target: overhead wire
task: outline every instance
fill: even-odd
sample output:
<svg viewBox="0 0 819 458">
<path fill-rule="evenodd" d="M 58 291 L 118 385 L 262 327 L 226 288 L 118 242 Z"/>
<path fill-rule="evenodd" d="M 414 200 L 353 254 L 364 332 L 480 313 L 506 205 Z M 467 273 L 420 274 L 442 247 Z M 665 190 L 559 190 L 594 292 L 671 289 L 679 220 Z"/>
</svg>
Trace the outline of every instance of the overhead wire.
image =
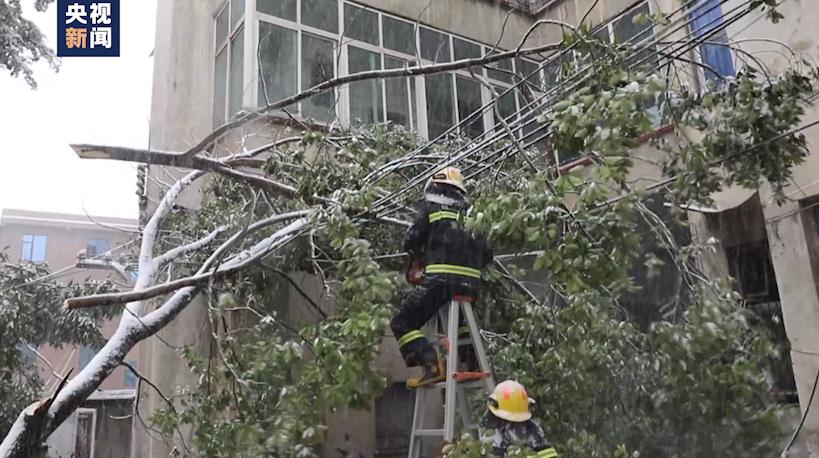
<svg viewBox="0 0 819 458">
<path fill-rule="evenodd" d="M 681 55 L 690 51 L 753 11 L 745 6 L 750 2 L 746 1 L 736 6 L 725 15 L 713 19 L 701 27 L 707 31 L 696 38 L 680 43 L 675 41 L 667 44 L 662 50 L 657 46 L 664 38 L 688 27 L 698 16 L 689 14 L 683 18 L 672 21 L 661 31 L 641 41 L 631 51 L 630 55 L 643 55 L 643 58 L 631 63 L 630 68 L 634 68 L 649 60 L 656 60 L 658 70 L 673 62 L 675 56 Z M 470 144 L 458 150 L 468 149 L 463 153 L 459 154 L 437 164 L 409 180 L 405 185 L 380 199 L 372 207 L 389 215 L 395 212 L 394 205 L 391 201 L 419 184 L 439 168 L 457 162 L 482 151 L 487 147 L 508 137 L 504 132 L 496 131 L 484 134 L 490 137 Z M 530 115 L 545 108 L 546 103 L 534 104 L 545 101 L 553 101 L 580 84 L 593 65 L 588 65 L 563 80 L 562 84 L 551 88 L 542 95 L 511 115 L 520 117 L 509 124 L 515 125 L 514 130 L 519 131 L 536 120 Z M 538 71 L 546 66 L 567 55 L 572 47 L 563 50 L 554 54 L 542 62 Z M 488 156 L 475 161 L 475 163 L 484 162 L 500 154 L 504 154 L 515 146 L 508 145 L 493 152 Z M 528 147 L 548 137 L 551 133 L 547 130 L 541 135 L 523 146 Z M 653 31 L 653 27 L 648 27 L 624 43 L 628 44 L 643 35 Z M 723 0 L 711 7 L 700 11 L 700 16 L 707 14 L 729 0 Z M 693 2 L 690 0 L 667 16 L 671 17 L 686 9 Z M 596 30 L 622 18 L 622 14 L 599 25 Z M 504 94 L 512 90 L 527 78 L 522 78 L 519 82 L 508 89 Z M 569 88 L 561 91 L 572 78 L 576 80 Z M 662 53 L 667 54 L 667 61 L 657 57 Z M 631 6 L 635 7 L 645 3 L 640 1 Z M 434 141 L 424 145 L 422 149 L 431 146 Z M 527 134 L 530 136 L 539 130 L 545 130 L 541 128 Z M 521 115 L 521 111 L 528 108 L 528 112 Z M 528 77 L 534 76 L 537 72 L 532 72 Z M 686 36 L 691 36 L 686 29 Z M 454 128 L 463 124 L 459 123 Z"/>
</svg>

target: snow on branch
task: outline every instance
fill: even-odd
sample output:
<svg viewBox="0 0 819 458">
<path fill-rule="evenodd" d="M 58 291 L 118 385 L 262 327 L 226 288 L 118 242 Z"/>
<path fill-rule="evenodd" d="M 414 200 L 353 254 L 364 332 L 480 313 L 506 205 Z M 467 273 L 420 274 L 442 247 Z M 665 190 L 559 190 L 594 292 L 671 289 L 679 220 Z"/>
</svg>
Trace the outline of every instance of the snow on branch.
<svg viewBox="0 0 819 458">
<path fill-rule="evenodd" d="M 281 246 L 281 240 L 291 241 L 294 231 L 302 229 L 307 223 L 308 210 L 273 216 L 264 220 L 266 224 L 255 224 L 254 229 L 289 219 L 300 218 L 299 220 L 259 242 L 254 246 L 235 255 L 216 269 L 210 269 L 220 253 L 224 253 L 223 247 L 232 245 L 239 237 L 248 234 L 246 230 L 241 231 L 227 241 L 207 260 L 196 274 L 150 287 L 124 292 L 92 295 L 66 299 L 64 306 L 68 309 L 76 309 L 100 306 L 120 304 L 146 300 L 192 286 L 198 286 L 234 274 L 267 255 L 270 251 Z"/>
<path fill-rule="evenodd" d="M 226 226 L 219 226 L 208 234 L 208 235 L 186 245 L 174 248 L 159 256 L 154 259 L 154 268 L 158 270 L 166 264 L 181 256 L 201 249 L 206 246 L 216 238 L 220 234 L 229 228 Z"/>
</svg>

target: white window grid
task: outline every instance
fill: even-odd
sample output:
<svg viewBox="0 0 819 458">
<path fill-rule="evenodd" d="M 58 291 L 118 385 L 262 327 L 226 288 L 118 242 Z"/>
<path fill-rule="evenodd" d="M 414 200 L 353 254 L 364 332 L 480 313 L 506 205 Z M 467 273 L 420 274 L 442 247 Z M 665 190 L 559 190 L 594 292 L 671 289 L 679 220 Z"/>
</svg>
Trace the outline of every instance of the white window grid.
<svg viewBox="0 0 819 458">
<path fill-rule="evenodd" d="M 385 57 L 401 60 L 412 66 L 419 62 L 423 65 L 432 65 L 431 61 L 384 47 L 383 17 L 388 17 L 410 24 L 415 28 L 415 48 L 420 51 L 420 27 L 427 28 L 443 34 L 447 37 L 451 60 L 454 59 L 454 34 L 425 25 L 416 25 L 413 21 L 357 3 L 345 0 L 337 0 L 339 33 L 329 32 L 303 23 L 301 16 L 301 0 L 296 0 L 296 22 L 257 11 L 256 0 L 231 0 L 245 1 L 244 16 L 231 29 L 225 42 L 215 46 L 214 59 L 222 49 L 230 43 L 244 26 L 245 42 L 243 65 L 242 107 L 258 107 L 258 67 L 256 50 L 259 40 L 259 21 L 297 31 L 296 74 L 298 91 L 305 90 L 302 78 L 302 38 L 304 33 L 331 40 L 335 43 L 333 62 L 336 76 L 348 75 L 348 48 L 352 46 L 379 54 L 381 69 L 386 68 Z M 369 43 L 345 36 L 344 7 L 347 3 L 378 15 L 378 45 Z M 422 75 L 406 77 L 408 104 L 410 108 L 410 128 L 416 131 L 422 138 L 428 138 L 425 77 Z M 351 123 L 350 114 L 349 85 L 343 85 L 335 89 L 335 117 L 343 126 Z M 474 79 L 468 70 L 457 70 L 448 73 L 452 90 L 453 120 L 460 122 L 455 74 Z M 475 67 L 474 72 L 504 91 L 514 84 L 489 78 L 485 67 Z M 483 113 L 483 131 L 489 132 L 496 128 L 493 110 L 489 109 Z M 481 106 L 489 103 L 494 97 L 490 88 L 479 81 L 481 89 Z M 380 84 L 382 111 L 382 121 L 386 120 L 387 112 L 386 86 L 382 80 Z M 481 56 L 485 56 L 493 47 L 459 35 L 459 39 L 478 45 L 481 51 Z M 516 113 L 525 105 L 518 91 L 512 91 Z M 214 15 L 214 37 L 216 20 L 223 7 L 229 9 L 230 0 L 226 0 Z M 225 100 L 226 119 L 230 119 L 230 100 Z M 513 72 L 526 76 L 517 71 L 515 59 L 509 59 Z M 536 79 L 543 81 L 543 70 L 539 68 Z M 226 80 L 226 92 L 229 99 L 229 71 Z M 534 64 L 539 65 L 535 60 L 525 59 Z M 297 111 L 301 113 L 300 103 Z"/>
<path fill-rule="evenodd" d="M 228 120 L 234 114 L 230 112 L 231 103 L 230 98 L 230 89 L 232 54 L 231 44 L 237 37 L 240 33 L 244 33 L 244 25 L 247 14 L 247 0 L 223 0 L 216 9 L 213 15 L 213 31 L 214 43 L 213 62 L 222 51 L 225 51 L 226 65 L 227 70 L 225 74 L 224 89 L 225 96 L 224 107 L 224 114 L 223 119 Z M 227 14 L 227 20 L 228 28 L 226 37 L 222 43 L 216 42 L 217 36 L 217 24 L 218 18 L 222 13 Z M 230 3 L 238 1 L 245 1 L 245 8 L 238 20 L 234 21 L 231 17 L 233 13 Z M 243 93 L 241 106 L 246 106 L 246 99 L 244 95 L 247 90 L 248 58 L 243 58 Z M 248 56 L 248 36 L 245 34 L 245 39 L 243 53 L 244 57 Z M 215 111 L 215 101 L 214 100 L 211 105 Z M 213 77 L 213 85 L 218 84 Z M 214 64 L 210 67 L 215 69 Z"/>
</svg>

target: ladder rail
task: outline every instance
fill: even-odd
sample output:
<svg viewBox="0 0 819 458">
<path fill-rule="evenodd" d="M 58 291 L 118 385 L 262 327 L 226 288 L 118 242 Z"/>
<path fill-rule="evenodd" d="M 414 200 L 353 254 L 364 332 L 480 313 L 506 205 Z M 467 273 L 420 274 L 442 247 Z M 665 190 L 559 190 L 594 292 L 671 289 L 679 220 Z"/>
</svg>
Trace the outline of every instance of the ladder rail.
<svg viewBox="0 0 819 458">
<path fill-rule="evenodd" d="M 448 330 L 447 334 L 449 339 L 449 350 L 447 359 L 445 396 L 444 421 L 444 443 L 450 443 L 454 440 L 455 418 L 455 409 L 453 408 L 456 404 L 457 399 L 456 394 L 456 382 L 454 374 L 457 370 L 458 358 L 458 342 L 459 324 L 460 302 L 452 300 L 449 307 L 449 314 L 447 326 Z"/>
<path fill-rule="evenodd" d="M 413 412 L 412 432 L 410 437 L 409 458 L 420 458 L 422 439 L 430 437 L 441 437 L 446 444 L 454 442 L 456 414 L 456 410 L 464 427 L 468 428 L 476 426 L 469 421 L 470 414 L 467 396 L 464 390 L 474 382 L 458 382 L 455 377 L 458 367 L 459 339 L 459 317 L 462 312 L 469 330 L 469 338 L 462 339 L 473 345 L 480 371 L 490 373 L 482 381 L 487 394 L 493 390 L 495 385 L 488 359 L 470 301 L 462 297 L 455 296 L 449 302 L 447 314 L 441 310 L 436 314 L 437 318 L 430 321 L 426 329 L 434 335 L 437 328 L 436 324 L 446 319 L 445 325 L 448 341 L 446 369 L 446 381 L 415 390 L 415 400 Z M 444 412 L 443 427 L 439 429 L 430 429 L 425 426 L 424 409 L 427 402 L 427 395 L 431 388 L 444 388 Z"/>
</svg>

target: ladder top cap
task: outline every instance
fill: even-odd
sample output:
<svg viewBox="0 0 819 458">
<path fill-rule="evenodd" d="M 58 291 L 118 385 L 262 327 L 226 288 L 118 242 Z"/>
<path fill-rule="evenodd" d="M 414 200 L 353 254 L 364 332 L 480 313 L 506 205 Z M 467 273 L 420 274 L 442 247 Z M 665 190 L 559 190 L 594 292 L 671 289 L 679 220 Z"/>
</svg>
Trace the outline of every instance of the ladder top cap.
<svg viewBox="0 0 819 458">
<path fill-rule="evenodd" d="M 453 295 L 451 300 L 458 302 L 471 302 L 475 299 L 471 296 L 463 295 Z"/>
</svg>

